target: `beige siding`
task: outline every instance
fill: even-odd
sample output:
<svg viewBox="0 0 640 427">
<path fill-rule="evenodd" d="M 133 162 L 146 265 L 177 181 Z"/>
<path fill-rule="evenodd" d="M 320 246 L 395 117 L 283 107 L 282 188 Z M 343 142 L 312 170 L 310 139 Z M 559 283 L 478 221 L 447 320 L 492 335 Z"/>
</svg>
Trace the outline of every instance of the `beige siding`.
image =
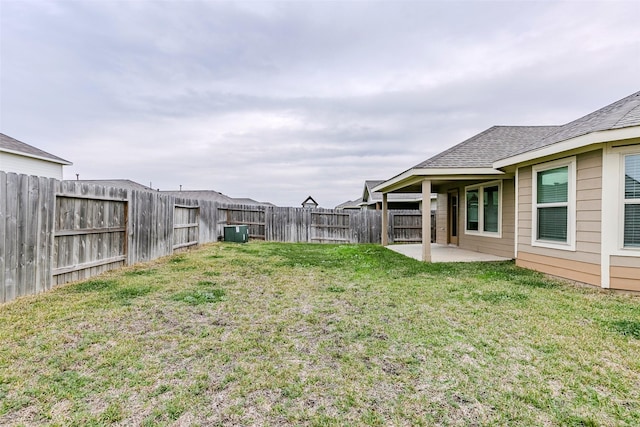
<svg viewBox="0 0 640 427">
<path fill-rule="evenodd" d="M 640 291 L 640 258 L 634 257 L 610 256 L 610 288 L 615 289 L 636 291 Z"/>
<path fill-rule="evenodd" d="M 531 246 L 532 228 L 532 169 L 530 165 L 519 169 L 519 187 L 518 210 L 519 217 L 518 230 L 518 265 L 575 280 L 600 286 L 601 238 L 602 149 L 577 155 L 576 164 L 576 251 L 568 251 Z"/>
<path fill-rule="evenodd" d="M 601 284 L 600 275 L 600 265 L 571 260 L 564 258 L 556 258 L 551 256 L 534 254 L 525 252 L 519 252 L 516 264 L 522 267 L 531 269 L 564 278 L 598 286 Z"/>
<path fill-rule="evenodd" d="M 436 211 L 436 243 L 446 245 L 448 236 L 448 221 L 447 217 L 448 203 L 448 197 L 447 193 L 441 193 L 438 193 Z"/>
<path fill-rule="evenodd" d="M 459 247 L 470 250 L 510 258 L 514 258 L 515 226 L 515 213 L 514 209 L 515 199 L 515 188 L 514 179 L 502 181 L 502 233 L 500 238 L 467 234 L 465 231 L 465 212 L 466 208 L 465 187 L 468 183 L 459 187 L 460 194 L 459 237 Z"/>
</svg>

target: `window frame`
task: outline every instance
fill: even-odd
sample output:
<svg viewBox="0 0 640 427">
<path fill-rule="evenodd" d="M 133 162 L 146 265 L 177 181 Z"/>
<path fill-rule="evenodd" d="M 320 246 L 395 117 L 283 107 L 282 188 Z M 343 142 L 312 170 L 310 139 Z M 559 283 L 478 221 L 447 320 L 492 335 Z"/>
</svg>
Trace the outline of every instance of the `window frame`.
<svg viewBox="0 0 640 427">
<path fill-rule="evenodd" d="M 502 221 L 503 201 L 502 180 L 495 180 L 497 181 L 485 182 L 464 187 L 464 233 L 468 235 L 496 238 L 502 238 Z M 498 232 L 484 231 L 484 189 L 498 186 Z M 471 230 L 467 229 L 468 223 L 468 214 L 467 197 L 468 191 L 478 190 L 478 230 Z"/>
<path fill-rule="evenodd" d="M 637 149 L 626 151 L 620 153 L 620 182 L 619 201 L 620 199 L 619 228 L 618 247 L 623 251 L 640 252 L 640 247 L 634 246 L 625 246 L 624 242 L 625 220 L 625 207 L 629 204 L 636 204 L 640 205 L 640 199 L 626 199 L 625 193 L 626 191 L 625 185 L 626 167 L 626 163 L 625 161 L 628 156 L 640 156 L 640 150 Z"/>
<path fill-rule="evenodd" d="M 576 189 L 577 185 L 576 178 L 576 156 L 570 157 L 534 165 L 532 167 L 532 191 L 531 246 L 563 250 L 568 251 L 576 251 Z M 538 210 L 541 206 L 539 205 L 545 205 L 541 207 L 567 207 L 567 239 L 565 242 L 550 240 L 538 239 Z M 537 203 L 538 189 L 538 174 L 549 170 L 567 167 L 567 202 L 545 203 Z"/>
</svg>

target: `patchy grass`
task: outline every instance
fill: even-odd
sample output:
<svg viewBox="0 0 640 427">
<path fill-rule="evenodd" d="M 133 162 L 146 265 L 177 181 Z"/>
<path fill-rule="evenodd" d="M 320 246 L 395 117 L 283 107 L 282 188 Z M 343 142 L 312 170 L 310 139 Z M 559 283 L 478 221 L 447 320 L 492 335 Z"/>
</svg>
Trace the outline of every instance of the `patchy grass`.
<svg viewBox="0 0 640 427">
<path fill-rule="evenodd" d="M 461 264 L 424 264 L 376 246 L 251 243 L 246 245 L 218 244 L 63 287 L 42 295 L 24 298 L 0 307 L 0 425 L 286 425 L 333 426 L 350 425 L 545 425 L 596 426 L 640 425 L 640 299 L 569 286 L 507 263 Z"/>
</svg>

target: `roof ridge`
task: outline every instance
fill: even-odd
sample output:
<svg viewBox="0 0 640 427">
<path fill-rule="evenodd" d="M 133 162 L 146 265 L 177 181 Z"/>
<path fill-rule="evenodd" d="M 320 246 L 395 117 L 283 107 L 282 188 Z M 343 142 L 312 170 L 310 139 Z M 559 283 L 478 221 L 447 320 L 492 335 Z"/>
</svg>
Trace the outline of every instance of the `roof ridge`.
<svg viewBox="0 0 640 427">
<path fill-rule="evenodd" d="M 475 135 L 451 147 L 446 150 L 439 153 L 429 158 L 428 159 L 417 164 L 410 169 L 418 168 L 422 164 L 436 160 L 453 151 L 462 147 L 500 126 L 494 125 L 478 134 Z"/>
<path fill-rule="evenodd" d="M 634 101 L 630 102 L 631 106 L 619 120 L 612 126 L 612 128 L 621 127 L 625 127 L 623 126 L 619 126 L 621 123 L 624 124 L 625 120 L 633 113 L 637 110 L 639 116 L 640 114 L 640 96 L 639 99 L 635 100 L 635 106 L 633 105 Z M 640 92 L 637 93 L 640 95 Z"/>
<path fill-rule="evenodd" d="M 625 106 L 633 97 L 640 97 L 640 91 L 639 91 L 615 101 L 607 105 L 560 126 L 556 132 L 551 133 L 543 138 L 542 141 L 552 139 L 553 135 L 557 135 L 570 128 L 587 120 L 591 117 L 595 117 L 599 114 L 601 114 L 609 109 L 613 109 L 618 103 L 621 106 Z M 615 123 L 601 129 L 586 129 L 581 131 L 567 139 L 586 134 L 599 130 L 603 130 L 610 129 L 622 120 L 628 113 L 636 107 L 626 110 L 621 117 L 618 117 Z M 549 144 L 560 142 L 565 139 L 560 139 Z"/>
</svg>

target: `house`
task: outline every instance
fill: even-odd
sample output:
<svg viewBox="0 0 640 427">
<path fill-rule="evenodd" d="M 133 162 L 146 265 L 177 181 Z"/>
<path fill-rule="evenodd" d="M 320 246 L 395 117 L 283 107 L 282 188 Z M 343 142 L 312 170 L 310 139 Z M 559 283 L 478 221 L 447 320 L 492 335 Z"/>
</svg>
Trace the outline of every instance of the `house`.
<svg viewBox="0 0 640 427">
<path fill-rule="evenodd" d="M 422 194 L 418 192 L 419 193 L 399 193 L 389 194 L 387 202 L 388 202 L 388 209 L 396 209 L 417 210 L 421 208 Z M 382 209 L 382 193 L 378 191 L 373 191 L 373 188 L 385 181 L 383 180 L 365 180 L 362 199 L 360 206 L 364 209 L 373 209 L 378 210 Z"/>
<path fill-rule="evenodd" d="M 310 209 L 316 208 L 318 207 L 318 203 L 310 196 L 308 196 L 301 204 L 303 208 Z"/>
<path fill-rule="evenodd" d="M 419 191 L 415 193 L 393 193 L 388 195 L 388 209 L 401 210 L 417 210 L 421 209 L 422 203 L 422 195 Z M 383 196 L 381 192 L 377 191 L 373 191 L 373 188 L 384 182 L 384 180 L 366 180 L 364 186 L 362 200 L 360 206 L 364 209 L 373 209 L 378 210 L 382 209 L 382 200 Z M 434 193 L 430 201 L 430 207 L 434 212 L 436 208 L 436 196 Z"/>
<path fill-rule="evenodd" d="M 383 192 L 383 222 L 387 218 L 388 199 L 392 193 L 421 191 L 425 199 L 433 192 L 438 193 L 436 242 L 515 259 L 516 265 L 604 288 L 640 291 L 640 142 L 640 91 L 572 122 L 559 126 L 495 126 L 455 146 L 376 186 L 373 190 Z M 430 245 L 423 245 L 422 260 L 431 261 Z M 423 214 L 423 227 L 429 228 L 430 217 Z"/>
<path fill-rule="evenodd" d="M 11 172 L 20 174 L 33 175 L 63 180 L 63 166 L 73 164 L 68 161 L 25 143 L 1 133 L 0 134 L 0 170 L 6 172 Z"/>
</svg>

